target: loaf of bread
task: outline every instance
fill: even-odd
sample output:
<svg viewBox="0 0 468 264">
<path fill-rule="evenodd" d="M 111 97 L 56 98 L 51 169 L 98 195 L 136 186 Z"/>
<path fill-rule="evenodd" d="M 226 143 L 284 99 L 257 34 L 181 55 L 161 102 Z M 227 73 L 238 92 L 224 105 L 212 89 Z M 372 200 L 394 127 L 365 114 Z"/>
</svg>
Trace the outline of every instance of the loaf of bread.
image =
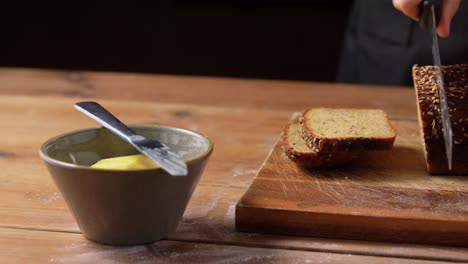
<svg viewBox="0 0 468 264">
<path fill-rule="evenodd" d="M 442 70 L 453 135 L 452 170 L 449 171 L 447 161 L 442 127 L 439 95 L 435 77 L 436 69 L 432 66 L 425 66 L 421 67 L 414 65 L 412 70 L 415 92 L 416 91 L 418 115 L 421 134 L 424 143 L 424 147 L 427 169 L 430 174 L 468 175 L 468 65 L 457 65 L 443 66 Z"/>
<path fill-rule="evenodd" d="M 300 119 L 303 131 L 302 135 L 309 148 L 317 152 L 353 152 L 365 150 L 387 150 L 392 149 L 396 134 L 385 112 L 378 109 L 347 109 L 313 108 L 304 112 Z"/>
<path fill-rule="evenodd" d="M 282 147 L 287 156 L 293 161 L 298 164 L 305 167 L 326 167 L 344 165 L 349 163 L 358 158 L 360 152 L 336 152 L 332 153 L 322 152 L 316 152 L 308 147 L 302 136 L 302 126 L 298 123 L 291 123 L 286 126 L 282 135 Z"/>
</svg>

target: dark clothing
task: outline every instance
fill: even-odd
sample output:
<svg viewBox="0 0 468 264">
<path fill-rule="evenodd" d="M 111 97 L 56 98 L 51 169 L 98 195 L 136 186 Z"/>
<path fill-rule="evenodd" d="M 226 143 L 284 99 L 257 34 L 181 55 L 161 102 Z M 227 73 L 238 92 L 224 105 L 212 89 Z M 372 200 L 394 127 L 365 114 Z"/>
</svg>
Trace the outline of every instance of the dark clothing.
<svg viewBox="0 0 468 264">
<path fill-rule="evenodd" d="M 356 0 L 352 9 L 341 55 L 340 63 L 337 75 L 337 82 L 394 85 L 412 85 L 411 69 L 414 64 L 423 65 L 432 65 L 432 37 L 431 32 L 420 28 L 418 24 L 394 8 L 391 0 Z M 439 37 L 439 43 L 442 65 L 468 63 L 468 3 L 462 1 L 460 8 L 452 21 L 450 37 L 445 39 Z"/>
</svg>

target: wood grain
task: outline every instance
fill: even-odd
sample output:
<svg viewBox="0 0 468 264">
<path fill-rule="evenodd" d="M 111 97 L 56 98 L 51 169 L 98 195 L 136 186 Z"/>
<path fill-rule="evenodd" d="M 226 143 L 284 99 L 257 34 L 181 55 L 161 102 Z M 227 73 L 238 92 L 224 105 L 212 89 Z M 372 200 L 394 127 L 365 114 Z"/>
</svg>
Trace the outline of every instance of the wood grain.
<svg viewBox="0 0 468 264">
<path fill-rule="evenodd" d="M 100 245 L 86 240 L 80 235 L 67 233 L 47 232 L 28 230 L 16 230 L 0 228 L 0 262 L 13 264 L 18 263 L 137 263 L 310 263 L 320 261 L 320 263 L 413 263 L 419 264 L 428 263 L 445 263 L 421 260 L 390 258 L 320 252 L 262 248 L 239 246 L 183 242 L 162 240 L 151 244 L 127 247 L 114 247 Z"/>
<path fill-rule="evenodd" d="M 215 150 L 207 168 L 208 172 L 202 176 L 201 183 L 207 184 L 246 187 L 261 165 L 276 140 L 277 135 L 282 128 L 282 124 L 288 120 L 290 112 L 270 110 L 259 110 L 236 108 L 227 109 L 206 106 L 200 107 L 192 105 L 117 101 L 101 100 L 100 102 L 123 121 L 132 124 L 160 124 L 171 125 L 197 131 L 206 135 L 214 142 Z M 0 162 L 0 166 L 5 168 L 2 174 L 17 178 L 28 177 L 27 182 L 42 181 L 41 177 L 48 175 L 38 157 L 37 152 L 43 142 L 56 135 L 79 129 L 98 126 L 98 124 L 75 110 L 73 106 L 77 99 L 54 97 L 44 97 L 35 99 L 25 96 L 0 96 L 0 103 L 3 107 L 0 116 L 4 126 L 2 136 L 9 139 L 0 143 L 0 150 L 5 153 Z M 39 172 L 43 175 L 21 173 L 17 170 L 28 170 L 32 172 Z M 255 131 L 251 133 L 245 133 L 244 129 Z M 249 151 L 244 150 L 246 145 L 251 147 Z M 249 116 L 255 116 L 257 119 L 248 119 Z"/>
<path fill-rule="evenodd" d="M 353 166 L 334 169 L 306 170 L 297 166 L 286 157 L 279 142 L 246 193 L 237 205 L 236 216 L 236 228 L 241 231 L 253 231 L 284 234 L 306 235 L 352 239 L 468 246 L 468 177 L 430 176 L 426 171 L 417 123 L 412 121 L 394 121 L 393 124 L 398 134 L 393 151 L 367 153 Z"/>
<path fill-rule="evenodd" d="M 271 248 L 284 248 L 300 250 L 306 250 L 352 254 L 392 257 L 468 262 L 468 252 L 466 248 L 425 245 L 390 243 L 311 237 L 261 234 L 257 231 L 249 232 L 235 232 L 235 207 L 245 190 L 238 188 L 233 188 L 206 186 L 199 186 L 192 199 L 175 234 L 171 235 L 169 239 L 180 241 L 188 241 L 208 243 L 217 243 L 266 247 Z"/>
<path fill-rule="evenodd" d="M 236 232 L 234 224 L 235 206 L 257 173 L 292 113 L 314 105 L 319 106 L 381 107 L 386 109 L 394 119 L 416 120 L 416 111 L 412 104 L 415 97 L 411 89 L 395 87 L 357 86 L 296 82 L 157 75 L 56 71 L 25 69 L 0 69 L 0 147 L 0 244 L 0 263 L 67 263 L 96 262 L 111 263 L 123 260 L 136 262 L 157 261 L 187 262 L 191 260 L 202 262 L 304 262 L 308 261 L 330 263 L 354 262 L 359 263 L 401 263 L 424 260 L 468 262 L 468 250 L 464 248 L 374 242 Z M 80 100 L 98 100 L 127 123 L 165 124 L 196 130 L 209 136 L 215 144 L 215 150 L 176 232 L 166 241 L 149 246 L 162 249 L 155 255 L 148 250 L 142 253 L 141 248 L 114 248 L 97 245 L 84 239 L 48 174 L 37 153 L 42 142 L 55 135 L 77 129 L 96 126 L 96 124 L 73 109 L 72 104 Z M 404 178 L 397 178 L 393 184 L 398 186 Z M 263 256 L 252 259 L 252 255 Z"/>
<path fill-rule="evenodd" d="M 309 237 L 297 237 L 273 236 L 236 232 L 234 226 L 234 216 L 235 206 L 257 172 L 277 138 L 290 113 L 282 111 L 231 108 L 231 111 L 215 107 L 173 104 L 153 104 L 146 102 L 131 102 L 111 100 L 101 100 L 103 104 L 114 112 L 126 122 L 141 123 L 159 123 L 178 125 L 182 122 L 186 127 L 201 131 L 211 137 L 215 144 L 215 151 L 189 205 L 176 233 L 170 238 L 179 241 L 193 241 L 207 243 L 233 243 L 237 245 L 264 246 L 275 248 L 291 248 L 303 250 L 314 250 L 356 254 L 368 254 L 393 257 L 413 257 L 443 260 L 463 259 L 468 261 L 468 251 L 441 247 L 422 247 L 415 245 L 386 244 L 382 243 L 372 244 L 367 242 L 324 239 Z M 5 121 L 1 134 L 10 140 L 0 142 L 4 155 L 0 157 L 0 165 L 3 169 L 0 178 L 1 197 L 0 204 L 0 226 L 4 227 L 79 233 L 79 229 L 38 156 L 37 151 L 41 143 L 51 136 L 72 130 L 95 125 L 93 121 L 89 120 L 71 107 L 76 100 L 72 98 L 49 97 L 33 98 L 26 96 L 0 96 L 0 102 L 4 109 L 0 113 L 0 119 Z M 237 125 L 246 116 L 254 115 L 261 118 L 258 129 L 254 129 L 258 123 L 247 121 L 246 125 L 252 127 L 248 136 Z M 256 150 L 243 154 L 244 146 L 253 146 Z M 28 122 L 18 122 L 17 116 L 28 117 Z M 396 179 L 394 185 L 400 182 Z"/>
<path fill-rule="evenodd" d="M 251 79 L 200 77 L 163 75 L 138 74 L 132 73 L 53 71 L 48 70 L 3 68 L 0 72 L 1 93 L 9 95 L 57 96 L 67 98 L 110 99 L 159 103 L 191 104 L 224 107 L 284 110 L 291 112 L 300 111 L 315 106 L 333 107 L 374 108 L 384 109 L 392 118 L 417 120 L 414 89 L 407 87 L 376 86 L 366 85 L 354 85 L 289 81 L 276 81 Z"/>
</svg>

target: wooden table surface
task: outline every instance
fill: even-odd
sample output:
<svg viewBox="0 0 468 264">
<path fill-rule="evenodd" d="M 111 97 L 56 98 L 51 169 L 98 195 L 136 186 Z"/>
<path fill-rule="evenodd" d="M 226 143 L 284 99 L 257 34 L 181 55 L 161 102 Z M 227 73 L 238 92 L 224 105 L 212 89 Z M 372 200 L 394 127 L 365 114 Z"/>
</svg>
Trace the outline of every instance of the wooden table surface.
<svg viewBox="0 0 468 264">
<path fill-rule="evenodd" d="M 156 262 L 193 263 L 261 263 L 268 262 L 291 263 L 411 263 L 468 262 L 468 249 L 464 248 L 408 244 L 385 243 L 308 237 L 280 236 L 236 232 L 234 228 L 234 215 L 235 205 L 252 181 L 292 114 L 312 106 L 383 108 L 393 120 L 417 120 L 414 94 L 412 88 L 402 87 L 355 86 L 349 85 L 299 82 L 116 73 L 77 72 L 2 68 L 0 72 L 0 197 L 0 263 L 152 263 Z M 80 100 L 97 100 L 127 123 L 167 124 L 199 131 L 209 136 L 215 144 L 215 150 L 177 229 L 168 239 L 148 245 L 125 247 L 114 247 L 97 244 L 84 238 L 38 155 L 39 146 L 48 138 L 71 130 L 97 126 L 94 122 L 76 111 L 71 105 Z"/>
</svg>

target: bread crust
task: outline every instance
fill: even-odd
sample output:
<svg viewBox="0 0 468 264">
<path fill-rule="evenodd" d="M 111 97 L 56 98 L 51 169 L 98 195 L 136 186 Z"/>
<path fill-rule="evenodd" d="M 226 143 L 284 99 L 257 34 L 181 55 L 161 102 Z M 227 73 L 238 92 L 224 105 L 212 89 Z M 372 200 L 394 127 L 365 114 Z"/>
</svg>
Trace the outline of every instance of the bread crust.
<svg viewBox="0 0 468 264">
<path fill-rule="evenodd" d="M 441 175 L 439 174 L 456 175 L 468 175 L 468 69 L 468 65 L 456 65 L 442 66 L 443 73 L 448 106 L 450 115 L 453 134 L 453 141 L 452 170 L 448 171 L 448 166 L 442 128 L 439 96 L 437 86 L 435 80 L 435 70 L 434 66 L 423 66 L 413 65 L 412 72 L 415 92 L 417 100 L 417 105 L 419 124 L 422 139 L 424 146 L 425 155 L 427 170 L 430 174 Z"/>
<path fill-rule="evenodd" d="M 295 150 L 293 142 L 290 141 L 290 129 L 294 128 L 291 126 L 301 126 L 297 123 L 291 123 L 285 127 L 281 137 L 282 141 L 282 148 L 288 158 L 297 164 L 301 166 L 309 168 L 326 167 L 340 166 L 348 164 L 355 160 L 359 157 L 360 152 L 353 152 L 331 153 L 323 152 L 319 153 L 312 150 L 306 152 Z"/>
</svg>

